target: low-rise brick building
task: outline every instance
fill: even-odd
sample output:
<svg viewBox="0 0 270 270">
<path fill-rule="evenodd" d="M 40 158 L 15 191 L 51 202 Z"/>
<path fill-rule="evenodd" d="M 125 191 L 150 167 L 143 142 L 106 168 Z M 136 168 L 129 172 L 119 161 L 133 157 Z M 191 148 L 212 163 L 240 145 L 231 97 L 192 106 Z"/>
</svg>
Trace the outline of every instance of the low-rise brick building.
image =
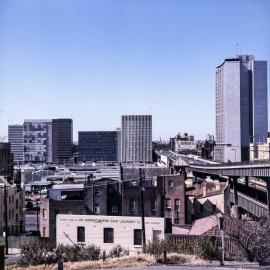
<svg viewBox="0 0 270 270">
<path fill-rule="evenodd" d="M 56 214 L 89 214 L 113 216 L 141 216 L 142 212 L 141 203 L 141 190 L 139 178 L 134 177 L 126 179 L 122 181 L 109 179 L 95 179 L 89 176 L 87 180 L 84 184 L 69 184 L 69 191 L 65 190 L 65 185 L 57 185 L 51 188 L 59 191 L 56 193 L 49 190 L 49 198 L 41 199 L 40 214 L 40 231 L 42 237 L 50 237 L 55 243 L 56 221 Z M 171 175 L 146 177 L 144 174 L 142 183 L 144 202 L 144 211 L 145 217 L 165 217 L 167 226 L 170 232 L 171 225 L 181 225 L 185 224 L 185 179 L 184 174 Z M 74 193 L 82 195 L 74 199 Z"/>
<path fill-rule="evenodd" d="M 23 190 L 14 184 L 12 186 L 9 182 L 8 183 L 4 177 L 0 176 L 0 234 L 1 236 L 6 231 L 5 216 L 5 199 L 7 202 L 7 213 L 8 231 L 8 235 L 18 235 L 24 232 L 25 222 L 24 214 L 23 210 L 24 206 L 24 194 Z M 6 193 L 5 191 L 6 188 Z"/>
</svg>

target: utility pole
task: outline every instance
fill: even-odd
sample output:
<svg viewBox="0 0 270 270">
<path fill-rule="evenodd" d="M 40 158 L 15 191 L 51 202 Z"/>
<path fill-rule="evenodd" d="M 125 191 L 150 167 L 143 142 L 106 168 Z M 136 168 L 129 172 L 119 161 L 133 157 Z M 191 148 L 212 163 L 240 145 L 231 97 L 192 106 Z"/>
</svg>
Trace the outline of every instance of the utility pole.
<svg viewBox="0 0 270 270">
<path fill-rule="evenodd" d="M 38 199 L 36 199 L 36 223 L 37 229 L 36 227 L 37 231 L 37 235 L 39 235 L 39 214 L 38 203 Z"/>
<path fill-rule="evenodd" d="M 220 216 L 219 217 L 219 226 L 221 238 L 221 249 L 220 264 L 221 266 L 224 265 L 224 253 L 225 249 L 224 240 L 224 216 L 222 215 Z"/>
<path fill-rule="evenodd" d="M 91 177 L 92 189 L 92 211 L 94 215 L 95 213 L 95 182 L 93 178 L 94 177 Z"/>
<path fill-rule="evenodd" d="M 121 200 L 121 214 L 123 217 L 123 200 L 124 194 L 123 196 L 124 191 L 124 187 L 123 184 L 124 186 L 123 179 L 123 168 L 122 163 L 119 164 L 120 168 L 120 184 Z"/>
<path fill-rule="evenodd" d="M 8 226 L 8 214 L 7 199 L 7 188 L 5 183 L 4 188 L 4 196 L 5 212 L 5 243 L 6 251 L 6 255 L 8 255 L 8 238 L 9 234 L 8 229 L 9 231 Z"/>
<path fill-rule="evenodd" d="M 143 179 L 143 173 L 141 168 L 139 168 L 140 184 L 139 182 L 141 197 L 141 215 L 142 229 L 142 233 L 143 247 L 145 247 L 146 243 L 145 228 L 145 224 L 144 207 L 144 196 Z"/>
</svg>

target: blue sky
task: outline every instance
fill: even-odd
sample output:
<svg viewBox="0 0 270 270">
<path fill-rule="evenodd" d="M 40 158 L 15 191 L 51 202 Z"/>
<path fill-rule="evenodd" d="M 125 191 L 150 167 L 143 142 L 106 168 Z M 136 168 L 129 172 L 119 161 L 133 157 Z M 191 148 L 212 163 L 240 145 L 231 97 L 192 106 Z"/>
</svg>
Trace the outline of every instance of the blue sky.
<svg viewBox="0 0 270 270">
<path fill-rule="evenodd" d="M 176 0 L 2 0 L 0 7 L 0 136 L 6 136 L 8 123 L 22 123 L 23 119 L 36 118 L 51 118 L 72 117 L 74 124 L 74 139 L 77 140 L 77 130 L 112 130 L 120 126 L 120 115 L 125 114 L 153 114 L 153 139 L 167 139 L 179 132 L 189 132 L 199 139 L 203 139 L 207 133 L 215 133 L 214 111 L 215 107 L 215 68 L 227 57 L 234 56 L 236 44 L 240 42 L 242 54 L 253 54 L 257 59 L 270 60 L 270 0 L 228 0 L 224 1 L 208 0 Z"/>
</svg>

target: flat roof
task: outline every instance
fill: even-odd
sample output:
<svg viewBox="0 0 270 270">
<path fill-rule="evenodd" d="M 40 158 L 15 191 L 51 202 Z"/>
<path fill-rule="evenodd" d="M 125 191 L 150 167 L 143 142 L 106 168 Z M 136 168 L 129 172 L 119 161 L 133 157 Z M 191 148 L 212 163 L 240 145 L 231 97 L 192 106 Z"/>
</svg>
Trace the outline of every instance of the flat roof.
<svg viewBox="0 0 270 270">
<path fill-rule="evenodd" d="M 84 188 L 84 184 L 56 184 L 58 185 L 53 185 L 51 189 L 55 190 L 70 189 L 82 189 Z"/>
</svg>

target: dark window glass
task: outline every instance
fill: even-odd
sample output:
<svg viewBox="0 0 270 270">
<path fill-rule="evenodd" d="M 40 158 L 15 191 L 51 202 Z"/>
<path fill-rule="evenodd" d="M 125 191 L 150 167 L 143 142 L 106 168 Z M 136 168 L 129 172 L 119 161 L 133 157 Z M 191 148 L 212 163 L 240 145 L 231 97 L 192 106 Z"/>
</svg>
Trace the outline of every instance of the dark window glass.
<svg viewBox="0 0 270 270">
<path fill-rule="evenodd" d="M 85 227 L 77 227 L 77 242 L 85 242 Z"/>
<path fill-rule="evenodd" d="M 130 199 L 130 212 L 135 212 L 136 204 L 136 200 L 134 199 Z"/>
<path fill-rule="evenodd" d="M 104 228 L 104 243 L 114 243 L 114 233 L 113 228 Z"/>
<path fill-rule="evenodd" d="M 140 229 L 134 229 L 134 245 L 142 245 L 142 230 Z"/>
</svg>

